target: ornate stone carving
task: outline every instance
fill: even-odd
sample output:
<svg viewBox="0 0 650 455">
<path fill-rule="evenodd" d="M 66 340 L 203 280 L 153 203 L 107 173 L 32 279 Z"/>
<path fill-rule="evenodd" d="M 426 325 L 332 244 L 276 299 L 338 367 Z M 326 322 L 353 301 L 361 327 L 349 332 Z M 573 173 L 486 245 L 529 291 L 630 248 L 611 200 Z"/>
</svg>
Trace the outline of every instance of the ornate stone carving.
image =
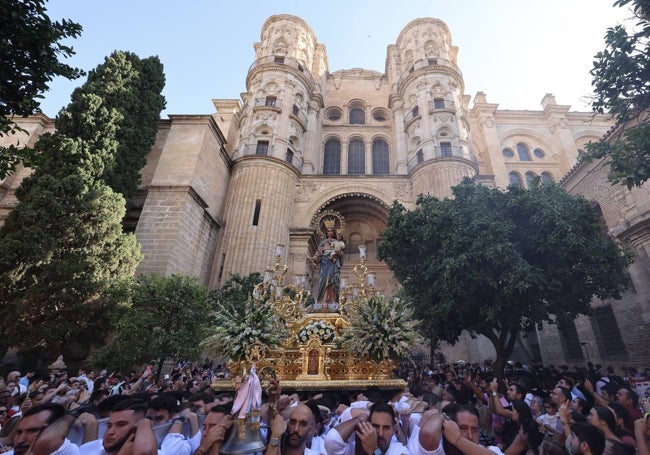
<svg viewBox="0 0 650 455">
<path fill-rule="evenodd" d="M 395 197 L 400 198 L 407 200 L 412 200 L 412 186 L 410 182 L 400 182 L 394 184 L 394 191 Z"/>
</svg>

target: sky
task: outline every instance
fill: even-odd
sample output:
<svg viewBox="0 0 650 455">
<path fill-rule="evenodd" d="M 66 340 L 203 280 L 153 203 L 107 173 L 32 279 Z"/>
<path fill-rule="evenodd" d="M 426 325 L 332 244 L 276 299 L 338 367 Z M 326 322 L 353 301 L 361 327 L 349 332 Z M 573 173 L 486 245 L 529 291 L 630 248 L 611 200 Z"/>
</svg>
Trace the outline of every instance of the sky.
<svg viewBox="0 0 650 455">
<path fill-rule="evenodd" d="M 261 28 L 267 18 L 275 14 L 288 14 L 299 16 L 309 24 L 320 42 L 326 46 L 330 72 L 343 69 L 362 68 L 384 72 L 387 46 L 395 42 L 400 32 L 411 20 L 422 17 L 438 18 L 448 24 L 452 37 L 452 44 L 459 47 L 458 64 L 465 79 L 465 93 L 473 98 L 479 90 L 486 94 L 488 102 L 498 104 L 500 109 L 541 110 L 540 102 L 546 93 L 553 93 L 558 104 L 569 105 L 573 111 L 590 111 L 588 98 L 591 93 L 591 70 L 594 55 L 604 48 L 605 30 L 631 16 L 628 10 L 612 7 L 614 0 L 331 0 L 327 2 L 308 0 L 187 0 L 183 2 L 167 0 L 48 0 L 47 9 L 52 20 L 70 19 L 81 24 L 84 30 L 79 38 L 69 41 L 76 53 L 67 63 L 90 71 L 115 49 L 131 51 L 142 57 L 158 55 L 165 68 L 166 86 L 163 92 L 168 104 L 161 117 L 171 114 L 209 114 L 215 112 L 211 99 L 237 99 L 245 89 L 246 74 L 254 59 L 253 44 L 259 41 Z M 83 80 L 70 81 L 58 77 L 50 85 L 40 108 L 51 118 L 67 103 L 74 88 L 82 84 Z"/>
</svg>

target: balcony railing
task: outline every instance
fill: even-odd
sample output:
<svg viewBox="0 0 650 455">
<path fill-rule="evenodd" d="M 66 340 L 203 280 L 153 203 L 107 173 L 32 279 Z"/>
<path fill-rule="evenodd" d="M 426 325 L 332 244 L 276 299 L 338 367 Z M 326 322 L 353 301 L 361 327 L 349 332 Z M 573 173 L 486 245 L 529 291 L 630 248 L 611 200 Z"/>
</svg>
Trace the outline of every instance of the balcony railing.
<svg viewBox="0 0 650 455">
<path fill-rule="evenodd" d="M 429 113 L 444 111 L 449 111 L 456 112 L 456 107 L 454 102 L 449 100 L 444 99 L 442 100 L 429 100 Z"/>
<path fill-rule="evenodd" d="M 263 65 L 283 65 L 294 69 L 304 76 L 312 87 L 317 88 L 314 80 L 309 70 L 304 67 L 299 61 L 292 58 L 284 56 L 284 57 L 272 55 L 260 58 L 253 62 L 249 68 L 248 73 L 249 73 L 256 68 Z"/>
<path fill-rule="evenodd" d="M 421 59 L 414 62 L 410 67 L 405 70 L 399 78 L 398 85 L 400 89 L 404 81 L 413 73 L 418 70 L 423 68 L 434 67 L 443 67 L 452 69 L 455 72 L 462 78 L 462 73 L 456 64 L 450 61 L 445 59 L 439 58 L 431 58 L 427 59 Z"/>
<path fill-rule="evenodd" d="M 420 164 L 434 159 L 459 158 L 470 161 L 476 165 L 478 164 L 475 156 L 464 146 L 443 146 L 445 147 L 435 146 L 432 153 L 430 149 L 429 151 L 424 151 L 424 149 L 420 159 L 416 153 L 408 162 L 408 168 L 409 172 Z"/>
<path fill-rule="evenodd" d="M 258 144 L 246 144 L 239 148 L 233 157 L 235 159 L 242 158 L 240 157 L 253 155 L 275 157 L 273 158 L 281 159 L 286 162 L 286 149 L 283 150 L 283 156 L 275 156 L 275 145 L 269 145 L 266 149 L 266 154 L 258 154 Z M 292 157 L 291 163 L 287 163 L 295 167 L 298 171 L 302 172 L 302 161 L 294 154 Z"/>
<path fill-rule="evenodd" d="M 415 112 L 412 108 L 404 117 L 404 123 L 406 128 L 412 121 L 421 116 L 419 110 Z"/>
<path fill-rule="evenodd" d="M 270 98 L 266 97 L 268 98 L 256 98 L 253 103 L 253 107 L 268 107 L 272 108 L 281 109 L 282 103 L 282 99 L 276 98 Z"/>
<path fill-rule="evenodd" d="M 293 108 L 291 114 L 292 115 L 302 122 L 305 127 L 306 127 L 307 123 L 307 117 L 305 113 L 300 109 Z"/>
<path fill-rule="evenodd" d="M 282 104 L 283 100 L 279 98 L 271 98 L 267 97 L 265 98 L 257 98 L 253 100 L 252 105 L 253 109 L 267 108 L 275 110 L 281 113 L 282 109 Z M 291 115 L 297 118 L 302 124 L 305 129 L 307 125 L 307 117 L 305 113 L 296 105 L 294 105 L 291 111 Z"/>
</svg>

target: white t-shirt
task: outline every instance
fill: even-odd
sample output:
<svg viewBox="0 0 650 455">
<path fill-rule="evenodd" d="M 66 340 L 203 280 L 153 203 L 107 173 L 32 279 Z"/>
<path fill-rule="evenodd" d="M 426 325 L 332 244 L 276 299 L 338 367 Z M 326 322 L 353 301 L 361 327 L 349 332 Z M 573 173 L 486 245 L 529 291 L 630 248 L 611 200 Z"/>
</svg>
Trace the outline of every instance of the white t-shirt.
<svg viewBox="0 0 650 455">
<path fill-rule="evenodd" d="M 324 439 L 325 443 L 325 448 L 328 455 L 355 455 L 355 439 L 354 435 L 350 436 L 347 442 L 343 440 L 339 432 L 334 428 L 327 433 Z M 407 447 L 398 442 L 392 441 L 385 455 L 410 455 L 411 453 Z M 420 454 L 425 455 L 425 451 Z"/>
<path fill-rule="evenodd" d="M 80 448 L 74 444 L 73 444 L 67 439 L 65 439 L 62 445 L 54 452 L 50 455 L 80 455 Z M 4 453 L 4 455 L 14 455 L 14 451 L 13 449 L 8 452 Z"/>
<path fill-rule="evenodd" d="M 443 440 L 442 437 L 440 443 L 438 447 L 431 451 L 425 450 L 421 445 L 419 441 L 419 433 L 420 429 L 419 426 L 414 427 L 408 442 L 408 447 L 410 455 L 445 455 Z M 487 446 L 488 449 L 497 455 L 504 455 L 500 448 L 496 446 Z"/>
<path fill-rule="evenodd" d="M 311 446 L 309 450 L 316 455 L 327 455 L 327 450 L 326 452 L 324 438 L 321 436 L 314 436 L 312 439 Z M 307 453 L 306 450 L 305 453 Z"/>
<path fill-rule="evenodd" d="M 179 433 L 170 433 L 164 438 L 158 453 L 160 455 L 191 455 L 191 447 L 189 441 L 184 439 L 183 435 Z M 98 439 L 84 444 L 78 449 L 80 454 L 87 455 L 107 455 L 107 453 L 104 449 L 102 439 Z"/>
</svg>

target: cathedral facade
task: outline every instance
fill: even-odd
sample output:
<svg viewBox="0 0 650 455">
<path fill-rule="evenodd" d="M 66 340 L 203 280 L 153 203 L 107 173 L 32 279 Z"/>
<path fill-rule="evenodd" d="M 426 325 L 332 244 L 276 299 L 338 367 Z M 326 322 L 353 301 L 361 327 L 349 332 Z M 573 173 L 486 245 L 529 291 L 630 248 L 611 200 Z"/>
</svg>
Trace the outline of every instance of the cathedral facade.
<svg viewBox="0 0 650 455">
<path fill-rule="evenodd" d="M 552 94 L 543 95 L 540 110 L 500 110 L 481 91 L 473 97 L 465 93 L 463 76 L 457 64 L 458 50 L 445 23 L 433 18 L 416 19 L 407 24 L 387 51 L 384 73 L 357 68 L 330 72 L 326 49 L 306 22 L 295 16 L 279 15 L 268 18 L 261 28 L 260 42 L 254 43 L 255 57 L 246 75 L 246 90 L 239 99 L 214 99 L 214 115 L 171 115 L 160 123 L 157 140 L 142 171 L 143 184 L 126 222 L 141 242 L 144 258 L 137 271 L 147 273 L 196 275 L 207 286 L 218 287 L 233 274 L 264 273 L 280 250 L 289 275 L 314 286 L 318 273 L 308 257 L 312 255 L 325 218 L 334 218 L 346 242 L 342 277 L 352 280 L 352 267 L 359 262 L 359 246 L 366 246 L 368 268 L 376 273 L 376 288 L 389 296 L 399 288 L 388 267 L 377 259 L 377 247 L 387 223 L 387 210 L 395 200 L 412 209 L 419 194 L 448 197 L 452 186 L 469 176 L 487 185 L 504 188 L 513 183 L 525 187 L 537 178 L 557 182 L 572 169 L 586 143 L 600 139 L 612 124 L 606 117 L 570 110 L 570 106 L 557 104 Z M 13 193 L 29 170 L 23 169 L 3 181 L 0 190 L 0 223 L 15 204 Z M 33 116 L 20 123 L 30 133 L 20 140 L 32 144 L 40 134 L 53 128 L 53 121 L 45 116 Z M 455 357 L 485 357 L 480 348 L 464 348 Z"/>
</svg>

